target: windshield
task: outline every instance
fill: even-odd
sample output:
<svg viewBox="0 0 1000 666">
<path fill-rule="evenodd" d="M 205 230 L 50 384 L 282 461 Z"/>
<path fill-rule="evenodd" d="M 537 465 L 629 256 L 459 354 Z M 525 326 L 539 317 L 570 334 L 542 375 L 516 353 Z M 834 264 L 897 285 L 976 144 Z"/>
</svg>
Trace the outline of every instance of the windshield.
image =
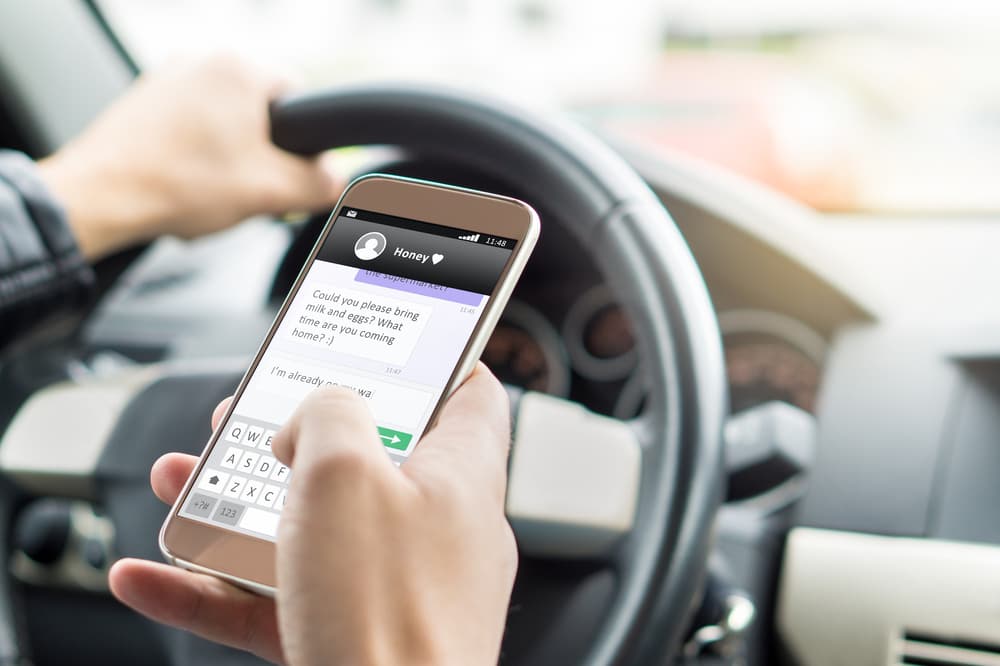
<svg viewBox="0 0 1000 666">
<path fill-rule="evenodd" d="M 819 210 L 894 213 L 976 213 L 1000 209 L 1000 77 L 993 66 L 1000 55 L 1000 4 L 991 0 L 911 1 L 841 0 L 837 3 L 808 0 L 627 0 L 581 3 L 570 0 L 511 0 L 498 2 L 459 0 L 217 0 L 99 0 L 107 20 L 141 67 L 156 66 L 176 57 L 221 50 L 235 51 L 289 72 L 307 86 L 387 79 L 436 82 L 470 87 L 536 104 L 558 104 L 601 130 L 632 139 L 653 150 L 683 153 L 743 174 Z"/>
</svg>

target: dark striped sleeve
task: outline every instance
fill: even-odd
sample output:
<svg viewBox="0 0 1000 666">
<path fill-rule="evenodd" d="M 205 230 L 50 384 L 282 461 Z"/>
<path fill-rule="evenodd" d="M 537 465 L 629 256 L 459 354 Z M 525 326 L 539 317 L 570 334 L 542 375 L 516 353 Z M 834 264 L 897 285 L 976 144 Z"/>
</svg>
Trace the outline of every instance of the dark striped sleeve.
<svg viewBox="0 0 1000 666">
<path fill-rule="evenodd" d="M 40 178 L 35 163 L 23 154 L 11 151 L 0 151 L 0 350 L 31 330 L 82 307 L 88 300 L 93 289 L 94 277 L 92 270 L 81 255 L 62 208 L 49 192 Z"/>
</svg>

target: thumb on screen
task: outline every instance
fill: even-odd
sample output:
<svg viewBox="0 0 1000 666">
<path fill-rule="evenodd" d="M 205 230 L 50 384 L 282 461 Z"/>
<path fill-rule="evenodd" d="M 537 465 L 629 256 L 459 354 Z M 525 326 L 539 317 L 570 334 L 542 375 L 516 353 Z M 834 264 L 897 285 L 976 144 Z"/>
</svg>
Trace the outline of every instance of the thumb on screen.
<svg viewBox="0 0 1000 666">
<path fill-rule="evenodd" d="M 280 461 L 291 468 L 294 464 L 296 477 L 308 474 L 318 466 L 327 467 L 350 466 L 359 462 L 389 469 L 393 466 L 383 451 L 371 413 L 365 401 L 354 392 L 340 387 L 324 387 L 311 392 L 299 406 L 289 421 L 275 436 L 272 442 L 273 452 Z"/>
</svg>

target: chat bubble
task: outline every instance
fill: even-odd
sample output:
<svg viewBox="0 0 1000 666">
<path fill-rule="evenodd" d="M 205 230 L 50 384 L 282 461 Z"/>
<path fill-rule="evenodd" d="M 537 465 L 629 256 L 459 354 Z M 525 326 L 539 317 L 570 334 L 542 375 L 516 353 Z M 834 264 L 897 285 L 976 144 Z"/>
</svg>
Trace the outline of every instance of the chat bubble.
<svg viewBox="0 0 1000 666">
<path fill-rule="evenodd" d="M 377 422 L 381 425 L 396 425 L 405 430 L 417 427 L 430 405 L 432 396 L 428 391 L 358 375 L 341 369 L 292 360 L 280 355 L 269 355 L 263 359 L 254 374 L 251 385 L 241 398 L 239 407 L 241 413 L 252 414 L 257 418 L 277 424 L 285 423 L 299 404 L 311 391 L 324 386 L 339 386 L 354 391 L 366 400 Z"/>
<path fill-rule="evenodd" d="M 286 315 L 283 331 L 284 338 L 290 341 L 399 366 L 406 364 L 421 334 L 432 311 L 432 307 L 392 298 L 379 294 L 364 292 L 331 285 L 313 285 L 306 285 L 297 295 L 295 308 Z"/>
</svg>

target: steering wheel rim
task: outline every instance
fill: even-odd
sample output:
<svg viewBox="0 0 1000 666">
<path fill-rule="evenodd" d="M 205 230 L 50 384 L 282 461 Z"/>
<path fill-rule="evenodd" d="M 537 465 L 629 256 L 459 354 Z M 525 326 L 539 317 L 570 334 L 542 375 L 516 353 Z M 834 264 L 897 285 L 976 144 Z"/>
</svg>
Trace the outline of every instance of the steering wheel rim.
<svg viewBox="0 0 1000 666">
<path fill-rule="evenodd" d="M 415 155 L 440 159 L 499 175 L 517 186 L 523 199 L 556 205 L 583 246 L 588 248 L 635 326 L 640 357 L 648 371 L 649 393 L 646 410 L 635 424 L 643 444 L 643 465 L 635 528 L 612 556 L 619 580 L 613 602 L 587 654 L 586 664 L 647 662 L 671 653 L 679 641 L 705 569 L 712 522 L 722 495 L 722 428 L 727 408 L 720 335 L 705 284 L 687 247 L 672 219 L 640 177 L 616 154 L 573 124 L 457 91 L 399 86 L 367 86 L 337 89 L 281 99 L 271 109 L 272 141 L 288 151 L 307 155 L 343 146 L 390 145 Z"/>
</svg>

